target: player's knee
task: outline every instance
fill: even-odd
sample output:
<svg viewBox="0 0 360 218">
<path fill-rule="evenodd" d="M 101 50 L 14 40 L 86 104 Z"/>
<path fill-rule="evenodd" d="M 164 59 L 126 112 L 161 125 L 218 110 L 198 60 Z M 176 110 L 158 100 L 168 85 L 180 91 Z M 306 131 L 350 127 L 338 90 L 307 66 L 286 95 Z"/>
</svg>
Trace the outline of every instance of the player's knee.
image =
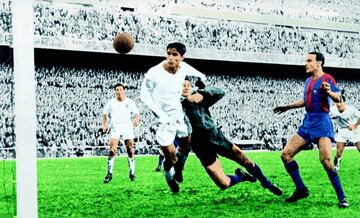
<svg viewBox="0 0 360 218">
<path fill-rule="evenodd" d="M 246 168 L 251 167 L 255 166 L 254 165 L 253 160 L 252 162 L 249 158 L 245 157 L 244 161 L 244 165 Z"/>
<path fill-rule="evenodd" d="M 323 166 L 326 170 L 332 170 L 333 166 L 331 160 L 329 158 L 325 157 L 321 157 L 321 158 L 320 160 Z"/>
<path fill-rule="evenodd" d="M 291 156 L 290 155 L 283 151 L 281 154 L 281 160 L 282 160 L 284 164 L 289 163 L 291 160 Z"/>
<path fill-rule="evenodd" d="M 223 191 L 227 189 L 230 185 L 230 183 L 225 181 L 220 181 L 222 182 L 217 183 L 217 186 Z"/>
<path fill-rule="evenodd" d="M 116 151 L 115 151 L 111 149 L 109 152 L 109 156 L 111 157 L 115 156 Z"/>
</svg>

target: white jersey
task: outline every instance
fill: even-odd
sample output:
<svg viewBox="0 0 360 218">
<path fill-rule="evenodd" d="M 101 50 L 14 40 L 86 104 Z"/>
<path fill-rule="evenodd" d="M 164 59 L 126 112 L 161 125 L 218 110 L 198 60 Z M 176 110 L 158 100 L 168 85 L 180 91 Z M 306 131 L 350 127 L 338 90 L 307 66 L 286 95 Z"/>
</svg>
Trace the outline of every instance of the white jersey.
<svg viewBox="0 0 360 218">
<path fill-rule="evenodd" d="M 345 110 L 341 113 L 340 113 L 335 105 L 330 108 L 330 117 L 335 120 L 336 125 L 340 128 L 347 128 L 351 125 L 355 124 L 360 118 L 360 111 L 351 105 L 345 105 Z"/>
<path fill-rule="evenodd" d="M 138 107 L 137 109 L 135 102 L 131 99 L 126 97 L 124 101 L 119 101 L 115 98 L 113 98 L 108 101 L 104 108 L 103 112 L 106 116 L 110 118 L 110 127 L 121 126 L 132 126 L 132 116 L 136 116 L 139 112 Z"/>
<path fill-rule="evenodd" d="M 170 117 L 173 117 L 174 114 L 182 114 L 182 106 L 180 100 L 182 89 L 183 83 L 186 76 L 194 76 L 199 77 L 204 81 L 206 76 L 185 62 L 181 62 L 178 71 L 174 74 L 169 73 L 164 69 L 163 64 L 166 63 L 166 59 L 164 61 L 153 67 L 149 69 L 146 75 L 142 84 L 140 96 L 141 100 L 156 114 L 161 122 L 168 122 Z"/>
</svg>

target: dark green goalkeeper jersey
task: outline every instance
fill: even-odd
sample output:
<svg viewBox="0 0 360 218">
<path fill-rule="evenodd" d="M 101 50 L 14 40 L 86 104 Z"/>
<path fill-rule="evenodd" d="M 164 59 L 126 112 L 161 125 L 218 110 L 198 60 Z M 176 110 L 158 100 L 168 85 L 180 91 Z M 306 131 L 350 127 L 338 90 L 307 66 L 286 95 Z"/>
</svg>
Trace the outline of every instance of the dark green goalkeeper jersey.
<svg viewBox="0 0 360 218">
<path fill-rule="evenodd" d="M 207 87 L 204 89 L 198 90 L 191 94 L 198 93 L 203 95 L 203 99 L 200 103 L 194 104 L 196 103 L 191 103 L 185 98 L 182 99 L 182 104 L 184 111 L 188 118 L 192 126 L 193 132 L 201 132 L 212 129 L 217 129 L 216 124 L 212 118 L 210 113 L 209 108 L 219 100 L 226 94 L 222 89 L 214 87 Z"/>
</svg>

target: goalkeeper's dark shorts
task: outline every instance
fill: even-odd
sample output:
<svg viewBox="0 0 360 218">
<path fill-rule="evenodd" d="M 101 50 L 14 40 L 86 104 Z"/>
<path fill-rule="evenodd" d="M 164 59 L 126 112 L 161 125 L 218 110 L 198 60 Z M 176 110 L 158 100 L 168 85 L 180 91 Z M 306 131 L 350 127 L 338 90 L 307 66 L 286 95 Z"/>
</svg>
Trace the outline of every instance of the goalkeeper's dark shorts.
<svg viewBox="0 0 360 218">
<path fill-rule="evenodd" d="M 200 160 L 204 167 L 208 166 L 212 164 L 216 161 L 217 155 L 228 156 L 232 153 L 232 149 L 233 143 L 226 138 L 222 132 L 222 131 L 216 128 L 208 130 L 197 130 L 193 129 L 193 132 L 191 136 L 191 147 L 193 151 Z"/>
</svg>

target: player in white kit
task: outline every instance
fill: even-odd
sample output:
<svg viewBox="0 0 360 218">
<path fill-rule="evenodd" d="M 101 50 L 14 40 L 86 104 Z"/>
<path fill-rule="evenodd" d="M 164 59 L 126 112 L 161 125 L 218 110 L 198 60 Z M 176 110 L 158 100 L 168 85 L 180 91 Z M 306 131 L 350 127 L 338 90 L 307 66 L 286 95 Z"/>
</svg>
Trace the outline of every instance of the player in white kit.
<svg viewBox="0 0 360 218">
<path fill-rule="evenodd" d="M 112 178 L 112 174 L 114 166 L 114 162 L 117 149 L 120 139 L 124 140 L 128 156 L 129 173 L 129 177 L 131 181 L 135 181 L 135 171 L 134 148 L 134 128 L 138 126 L 140 121 L 140 114 L 135 102 L 131 99 L 125 96 L 125 86 L 119 83 L 114 86 L 115 94 L 115 98 L 110 99 L 105 106 L 102 115 L 102 129 L 105 134 L 109 132 L 110 138 L 110 148 L 107 165 L 107 174 L 104 179 L 104 183 L 110 182 Z M 110 120 L 110 129 L 108 126 L 108 117 Z"/>
<path fill-rule="evenodd" d="M 186 48 L 184 44 L 177 42 L 168 44 L 166 50 L 167 54 L 166 59 L 157 65 L 149 69 L 145 76 L 141 89 L 140 98 L 155 114 L 158 118 L 159 124 L 156 134 L 156 138 L 165 157 L 164 166 L 164 174 L 167 182 L 173 193 L 177 193 L 179 190 L 178 182 L 182 182 L 182 171 L 188 154 L 190 150 L 190 141 L 191 127 L 184 122 L 184 115 L 180 101 L 182 90 L 182 85 L 186 76 L 194 76 L 199 77 L 204 81 L 206 76 L 191 66 L 183 61 Z M 179 146 L 177 153 L 176 151 L 173 142 L 176 136 Z M 196 99 L 199 101 L 202 99 Z"/>
<path fill-rule="evenodd" d="M 335 123 L 338 129 L 335 139 L 337 143 L 337 152 L 334 161 L 335 168 L 338 172 L 340 168 L 340 163 L 343 151 L 346 143 L 350 142 L 354 143 L 360 152 L 360 111 L 351 105 L 346 104 L 342 101 L 335 105 L 330 108 L 330 117 L 335 120 Z"/>
</svg>

